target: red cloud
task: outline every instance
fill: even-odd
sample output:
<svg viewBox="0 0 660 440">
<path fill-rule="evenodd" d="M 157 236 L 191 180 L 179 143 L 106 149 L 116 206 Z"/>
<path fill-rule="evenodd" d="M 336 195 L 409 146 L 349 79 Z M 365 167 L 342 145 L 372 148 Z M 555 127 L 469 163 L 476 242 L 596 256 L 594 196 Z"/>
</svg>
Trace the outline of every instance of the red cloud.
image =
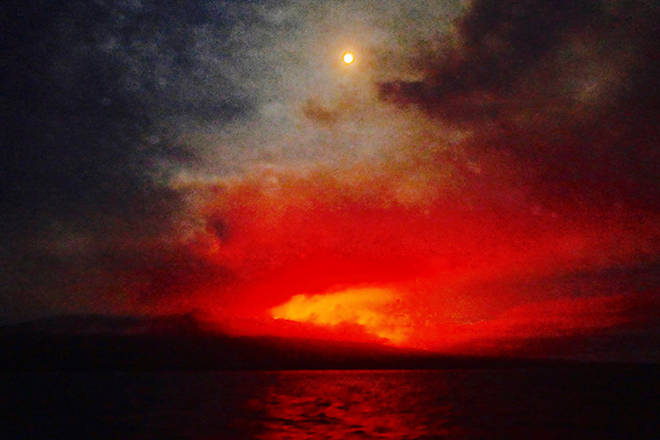
<svg viewBox="0 0 660 440">
<path fill-rule="evenodd" d="M 587 337 L 595 335 L 605 335 L 616 338 L 618 334 L 637 330 L 656 331 L 660 330 L 660 298 L 654 293 L 623 294 L 611 296 L 569 299 L 565 298 L 529 304 L 512 308 L 495 319 L 482 321 L 471 324 L 446 323 L 427 327 L 419 337 L 418 343 L 438 350 L 463 353 L 500 355 L 505 354 L 529 354 L 529 341 L 543 341 L 548 345 L 556 344 L 556 340 L 575 341 L 577 337 Z M 539 347 L 535 347 L 534 351 L 543 350 Z"/>
</svg>

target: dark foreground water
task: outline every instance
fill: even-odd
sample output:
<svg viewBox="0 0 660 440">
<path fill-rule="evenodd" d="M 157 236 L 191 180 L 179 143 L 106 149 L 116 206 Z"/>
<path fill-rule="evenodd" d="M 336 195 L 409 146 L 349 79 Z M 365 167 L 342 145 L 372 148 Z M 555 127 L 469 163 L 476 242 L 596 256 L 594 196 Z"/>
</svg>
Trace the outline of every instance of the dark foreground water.
<svg viewBox="0 0 660 440">
<path fill-rule="evenodd" d="M 0 438 L 51 439 L 85 438 L 94 439 L 352 439 L 373 438 L 396 439 L 552 439 L 659 438 L 658 368 L 595 367 L 591 368 L 400 371 L 205 372 L 117 373 L 7 373 L 0 376 Z"/>
</svg>

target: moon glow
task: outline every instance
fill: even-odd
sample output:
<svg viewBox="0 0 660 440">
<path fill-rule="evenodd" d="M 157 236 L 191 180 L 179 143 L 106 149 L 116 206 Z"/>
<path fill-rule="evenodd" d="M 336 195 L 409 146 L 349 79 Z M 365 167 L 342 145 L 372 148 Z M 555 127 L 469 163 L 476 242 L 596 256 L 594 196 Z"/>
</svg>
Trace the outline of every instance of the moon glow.
<svg viewBox="0 0 660 440">
<path fill-rule="evenodd" d="M 355 61 L 355 57 L 353 53 L 351 52 L 345 52 L 342 58 L 345 64 L 351 64 Z"/>
</svg>

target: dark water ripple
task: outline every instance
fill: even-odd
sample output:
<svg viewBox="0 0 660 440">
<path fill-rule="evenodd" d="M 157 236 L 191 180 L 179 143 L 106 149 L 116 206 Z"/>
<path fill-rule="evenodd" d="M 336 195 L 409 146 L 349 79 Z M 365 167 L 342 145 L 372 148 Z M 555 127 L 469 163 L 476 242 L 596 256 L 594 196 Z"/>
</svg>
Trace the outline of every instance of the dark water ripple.
<svg viewBox="0 0 660 440">
<path fill-rule="evenodd" d="M 273 384 L 267 387 L 267 398 L 263 401 L 255 401 L 254 405 L 267 416 L 263 420 L 264 433 L 258 438 L 278 439 L 291 438 L 398 438 L 446 435 L 457 428 L 450 428 L 452 409 L 450 403 L 440 404 L 437 394 L 446 384 L 428 382 L 429 374 L 421 372 L 391 372 L 329 371 L 325 372 L 290 372 L 274 373 Z"/>
<path fill-rule="evenodd" d="M 660 438 L 660 429 L 656 408 L 660 407 L 658 367 L 583 367 L 579 368 L 421 371 L 311 371 L 289 372 L 34 373 L 8 373 L 0 376 L 0 439 L 68 439 L 72 438 L 115 439 L 433 439 L 627 439 Z"/>
</svg>

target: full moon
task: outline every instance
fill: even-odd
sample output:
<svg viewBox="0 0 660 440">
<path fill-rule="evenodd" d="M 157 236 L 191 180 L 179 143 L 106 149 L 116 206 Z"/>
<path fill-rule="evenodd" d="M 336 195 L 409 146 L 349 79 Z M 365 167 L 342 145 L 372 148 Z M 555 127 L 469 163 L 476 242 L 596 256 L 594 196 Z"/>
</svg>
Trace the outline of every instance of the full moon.
<svg viewBox="0 0 660 440">
<path fill-rule="evenodd" d="M 350 52 L 346 52 L 343 56 L 343 60 L 346 64 L 350 64 L 354 62 L 355 60 L 354 54 Z"/>
</svg>

